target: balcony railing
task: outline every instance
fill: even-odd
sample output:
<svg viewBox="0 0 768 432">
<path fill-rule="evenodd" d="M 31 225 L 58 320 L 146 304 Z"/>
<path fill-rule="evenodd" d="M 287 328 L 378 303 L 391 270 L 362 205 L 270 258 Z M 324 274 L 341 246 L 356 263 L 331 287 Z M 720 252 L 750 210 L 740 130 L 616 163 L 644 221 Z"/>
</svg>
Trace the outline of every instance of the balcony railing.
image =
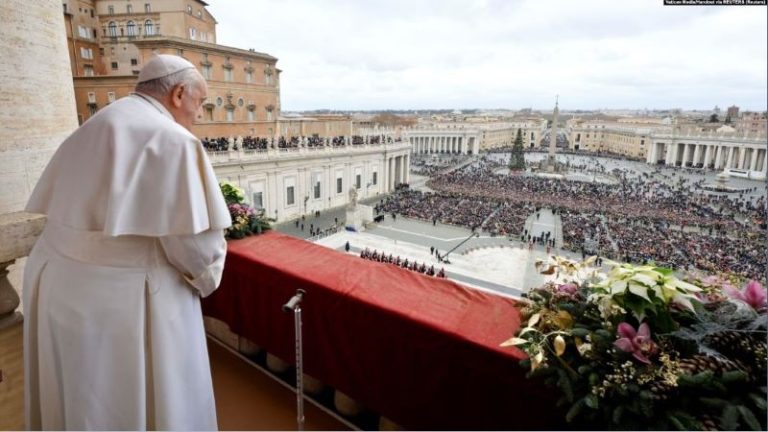
<svg viewBox="0 0 768 432">
<path fill-rule="evenodd" d="M 19 430 L 24 428 L 23 397 L 22 334 L 22 315 L 18 310 L 20 303 L 19 293 L 22 287 L 12 285 L 8 278 L 8 267 L 19 259 L 27 256 L 43 229 L 45 222 L 45 216 L 21 212 L 0 215 L 0 430 Z"/>
<path fill-rule="evenodd" d="M 232 163 L 239 163 L 251 161 L 297 158 L 308 156 L 317 156 L 322 154 L 335 155 L 349 155 L 377 151 L 387 151 L 410 150 L 411 145 L 408 141 L 378 144 L 368 144 L 337 146 L 290 147 L 279 148 L 257 149 L 252 150 L 246 149 L 223 151 L 214 151 L 208 152 L 209 160 L 214 166 Z"/>
</svg>

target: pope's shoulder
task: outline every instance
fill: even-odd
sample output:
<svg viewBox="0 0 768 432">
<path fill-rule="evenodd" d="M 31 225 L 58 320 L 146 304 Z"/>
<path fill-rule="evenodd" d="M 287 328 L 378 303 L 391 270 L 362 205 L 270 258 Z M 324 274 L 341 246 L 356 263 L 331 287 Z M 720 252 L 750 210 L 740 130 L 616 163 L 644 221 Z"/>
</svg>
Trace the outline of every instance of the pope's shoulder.
<svg viewBox="0 0 768 432">
<path fill-rule="evenodd" d="M 161 140 L 173 145 L 190 145 L 195 147 L 201 145 L 198 139 L 189 131 L 150 103 L 138 96 L 132 95 L 120 99 L 99 111 L 96 115 L 83 124 L 81 129 L 94 131 L 100 130 L 114 136 L 129 136 L 140 141 L 149 140 Z"/>
</svg>

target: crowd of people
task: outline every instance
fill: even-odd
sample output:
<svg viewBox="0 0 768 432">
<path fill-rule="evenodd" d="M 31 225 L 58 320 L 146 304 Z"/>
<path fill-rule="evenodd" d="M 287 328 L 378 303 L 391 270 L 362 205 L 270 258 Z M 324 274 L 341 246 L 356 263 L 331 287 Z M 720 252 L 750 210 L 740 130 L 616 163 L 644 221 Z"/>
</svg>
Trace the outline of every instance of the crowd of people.
<svg viewBox="0 0 768 432">
<path fill-rule="evenodd" d="M 539 207 L 552 208 L 561 218 L 563 230 L 563 248 L 584 254 L 598 253 L 613 259 L 638 263 L 650 262 L 683 270 L 696 268 L 713 272 L 730 272 L 743 277 L 764 279 L 765 275 L 766 197 L 744 193 L 733 195 L 715 195 L 702 193 L 697 189 L 703 180 L 690 180 L 677 175 L 672 169 L 658 167 L 650 172 L 641 173 L 626 169 L 614 169 L 610 174 L 619 181 L 615 184 L 571 181 L 523 175 L 494 174 L 497 163 L 481 160 L 460 170 L 434 176 L 426 185 L 435 192 L 402 190 L 378 206 L 377 211 L 395 213 L 422 220 L 462 226 L 473 229 L 481 228 L 492 234 L 506 235 L 526 241 L 525 220 Z"/>
<path fill-rule="evenodd" d="M 378 262 L 391 264 L 403 268 L 430 276 L 434 276 L 440 278 L 446 278 L 445 270 L 442 267 L 438 272 L 433 265 L 427 266 L 426 263 L 419 263 L 415 260 L 403 259 L 400 256 L 394 257 L 391 253 L 388 255 L 383 252 L 379 252 L 376 250 L 371 251 L 367 248 L 360 252 L 360 257 L 364 259 Z"/>
<path fill-rule="evenodd" d="M 368 136 L 355 135 L 351 136 L 320 137 L 314 136 L 270 137 L 239 136 L 235 137 L 205 137 L 200 140 L 207 151 L 213 152 L 246 150 L 265 151 L 271 149 L 284 149 L 330 147 L 337 147 L 351 145 L 364 145 L 368 144 L 377 145 L 383 143 L 392 143 L 397 141 L 390 136 L 380 135 Z"/>
</svg>

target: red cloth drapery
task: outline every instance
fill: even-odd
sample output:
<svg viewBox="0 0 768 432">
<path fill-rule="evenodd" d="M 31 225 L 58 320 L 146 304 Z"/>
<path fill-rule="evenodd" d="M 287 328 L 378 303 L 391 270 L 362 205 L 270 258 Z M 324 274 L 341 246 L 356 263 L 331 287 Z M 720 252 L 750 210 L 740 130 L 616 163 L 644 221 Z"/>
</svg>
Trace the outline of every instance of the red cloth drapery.
<svg viewBox="0 0 768 432">
<path fill-rule="evenodd" d="M 293 317 L 280 309 L 299 287 L 306 290 L 303 306 L 304 367 L 306 373 L 351 396 L 371 409 L 410 429 L 540 429 L 559 428 L 559 413 L 553 412 L 552 398 L 540 382 L 526 379 L 525 372 L 517 364 L 523 353 L 513 348 L 500 348 L 499 344 L 513 335 L 520 321 L 514 300 L 466 288 L 451 281 L 427 276 L 386 264 L 368 261 L 278 233 L 272 232 L 259 236 L 230 242 L 223 280 L 219 289 L 202 303 L 204 314 L 227 322 L 232 331 L 247 338 L 284 360 L 294 362 Z"/>
</svg>

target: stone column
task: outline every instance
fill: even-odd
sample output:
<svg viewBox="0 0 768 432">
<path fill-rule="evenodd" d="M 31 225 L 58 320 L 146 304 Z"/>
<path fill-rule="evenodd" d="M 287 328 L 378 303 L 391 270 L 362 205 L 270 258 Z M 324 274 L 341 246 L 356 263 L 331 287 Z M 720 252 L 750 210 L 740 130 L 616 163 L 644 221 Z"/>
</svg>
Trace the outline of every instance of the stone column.
<svg viewBox="0 0 768 432">
<path fill-rule="evenodd" d="M 751 149 L 752 151 L 751 159 L 749 169 L 751 171 L 757 171 L 758 153 L 758 149 Z"/>
<path fill-rule="evenodd" d="M 705 151 L 703 164 L 705 169 L 708 169 L 710 162 L 711 164 L 712 154 L 712 150 L 713 146 L 708 144 L 705 148 Z"/>
<path fill-rule="evenodd" d="M 9 278 L 19 290 L 22 271 L 21 266 L 14 266 L 7 280 L 8 266 L 28 253 L 36 237 L 31 230 L 33 226 L 42 229 L 42 219 L 38 216 L 21 213 L 44 168 L 59 145 L 77 126 L 74 90 L 61 0 L 5 0 L 0 3 L 0 20 L 3 24 L 3 34 L 0 40 L 0 75 L 3 81 L 0 87 L 0 221 L 0 320 L 9 325 L 21 317 L 15 311 L 18 306 L 18 295 Z"/>
<path fill-rule="evenodd" d="M 745 166 L 746 160 L 746 147 L 743 146 L 739 148 L 739 157 L 740 155 L 738 168 L 741 169 L 746 169 L 746 164 Z"/>
<path fill-rule="evenodd" d="M 410 171 L 409 167 L 410 157 L 409 155 L 405 155 L 403 159 L 403 167 L 405 179 L 404 178 L 405 183 L 411 184 L 410 183 Z"/>
<path fill-rule="evenodd" d="M 728 153 L 726 169 L 731 169 L 733 165 L 732 162 L 734 154 L 734 147 L 730 146 L 732 147 L 728 147 Z"/>
<path fill-rule="evenodd" d="M 692 164 L 694 166 L 699 163 L 700 155 L 702 146 L 697 144 L 694 148 L 694 152 Z"/>
<path fill-rule="evenodd" d="M 685 167 L 688 160 L 689 154 L 689 149 L 690 145 L 688 144 L 683 144 L 683 157 L 681 166 Z"/>
</svg>

